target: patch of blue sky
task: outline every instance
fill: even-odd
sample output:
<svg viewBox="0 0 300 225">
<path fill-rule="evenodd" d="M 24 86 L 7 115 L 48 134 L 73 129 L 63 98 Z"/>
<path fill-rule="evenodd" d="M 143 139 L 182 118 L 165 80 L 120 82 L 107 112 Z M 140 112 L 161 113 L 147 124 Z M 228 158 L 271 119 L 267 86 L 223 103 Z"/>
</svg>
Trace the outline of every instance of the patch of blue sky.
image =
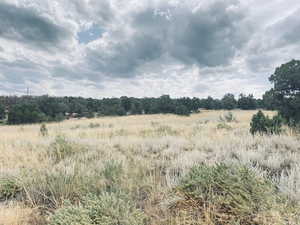
<svg viewBox="0 0 300 225">
<path fill-rule="evenodd" d="M 102 37 L 102 36 L 105 31 L 97 26 L 94 25 L 89 28 L 85 30 L 80 31 L 77 35 L 78 39 L 80 44 L 87 44 L 98 39 Z"/>
</svg>

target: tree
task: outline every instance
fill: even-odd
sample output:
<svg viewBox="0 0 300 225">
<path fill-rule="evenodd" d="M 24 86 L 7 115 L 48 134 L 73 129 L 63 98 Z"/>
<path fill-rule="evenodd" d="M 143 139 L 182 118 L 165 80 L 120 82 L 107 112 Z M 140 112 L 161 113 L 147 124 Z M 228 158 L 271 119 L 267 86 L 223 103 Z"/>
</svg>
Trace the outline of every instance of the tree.
<svg viewBox="0 0 300 225">
<path fill-rule="evenodd" d="M 270 76 L 269 80 L 274 84 L 274 97 L 276 101 L 276 108 L 280 113 L 288 122 L 291 125 L 296 125 L 300 123 L 300 60 L 293 60 L 276 68 L 276 69 L 274 74 Z"/>
<path fill-rule="evenodd" d="M 41 122 L 45 120 L 45 115 L 38 109 L 37 105 L 33 104 L 17 104 L 10 109 L 8 116 L 8 123 L 11 124 L 25 124 Z"/>
<path fill-rule="evenodd" d="M 265 94 L 263 96 L 263 108 L 267 109 L 268 110 L 275 110 L 276 108 L 276 100 L 274 94 L 274 90 L 272 89 L 270 90 L 265 92 Z"/>
<path fill-rule="evenodd" d="M 229 93 L 225 95 L 224 96 L 221 101 L 222 101 L 222 105 L 224 109 L 231 110 L 236 108 L 237 106 L 237 101 L 235 100 L 235 96 L 232 94 Z"/>
<path fill-rule="evenodd" d="M 189 116 L 191 112 L 190 112 L 186 106 L 182 105 L 177 105 L 175 108 L 175 113 L 176 115 L 185 116 Z"/>
<path fill-rule="evenodd" d="M 4 105 L 0 104 L 0 120 L 6 119 L 5 118 L 5 109 Z"/>
<path fill-rule="evenodd" d="M 162 113 L 174 113 L 175 111 L 175 107 L 174 103 L 170 97 L 169 95 L 165 95 L 161 96 L 158 100 L 158 108 L 161 114 Z"/>
<path fill-rule="evenodd" d="M 207 97 L 207 98 L 203 100 L 203 107 L 207 109 L 212 110 L 221 109 L 222 107 L 222 102 L 220 100 L 216 99 L 214 99 L 211 96 Z"/>
<path fill-rule="evenodd" d="M 240 94 L 238 101 L 238 106 L 240 109 L 247 110 L 256 109 L 257 107 L 256 100 L 252 94 L 251 94 L 247 96 L 243 94 Z"/>
<path fill-rule="evenodd" d="M 65 113 L 69 111 L 69 110 L 68 106 L 64 103 L 63 103 L 61 99 L 47 96 L 48 95 L 46 95 L 38 98 L 37 102 L 39 110 L 45 114 L 48 118 L 49 121 L 59 121 L 64 119 L 64 117 Z"/>
<path fill-rule="evenodd" d="M 260 110 L 257 114 L 253 115 L 252 120 L 250 124 L 251 128 L 250 129 L 251 134 L 254 135 L 257 133 L 261 134 L 259 135 L 268 134 L 272 135 L 275 134 L 280 134 L 282 130 L 283 119 L 282 119 L 280 115 L 278 115 L 274 116 L 271 120 L 268 116 L 265 116 L 263 112 Z"/>
<path fill-rule="evenodd" d="M 131 99 L 125 96 L 123 96 L 120 98 L 121 104 L 121 105 L 124 109 L 126 112 L 126 113 L 130 112 L 132 105 Z"/>
</svg>

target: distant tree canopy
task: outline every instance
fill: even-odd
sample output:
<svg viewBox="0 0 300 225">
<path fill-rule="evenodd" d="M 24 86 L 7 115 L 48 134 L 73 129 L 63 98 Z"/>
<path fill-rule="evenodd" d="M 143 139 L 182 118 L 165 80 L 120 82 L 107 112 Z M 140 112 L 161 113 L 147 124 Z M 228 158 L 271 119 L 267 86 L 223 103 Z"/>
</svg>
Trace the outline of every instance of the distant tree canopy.
<svg viewBox="0 0 300 225">
<path fill-rule="evenodd" d="M 237 102 L 234 95 L 229 93 L 230 94 L 227 94 L 223 97 L 221 101 L 222 101 L 222 105 L 224 109 L 231 110 L 236 108 L 237 106 Z"/>
<path fill-rule="evenodd" d="M 285 118 L 290 125 L 296 125 L 300 123 L 300 60 L 293 60 L 282 65 L 276 69 L 274 74 L 270 76 L 269 80 L 274 84 L 274 88 L 270 92 L 266 93 L 268 95 L 264 97 L 271 99 L 272 106 L 280 112 L 281 116 Z"/>
<path fill-rule="evenodd" d="M 250 94 L 250 95 L 247 96 L 243 94 L 240 94 L 238 101 L 238 108 L 245 110 L 247 110 L 256 109 L 258 106 L 258 102 L 254 97 L 254 96 Z"/>
<path fill-rule="evenodd" d="M 5 117 L 5 106 L 4 105 L 0 103 L 0 120 L 3 120 Z"/>
<path fill-rule="evenodd" d="M 270 90 L 265 92 L 265 94 L 263 96 L 263 104 L 265 108 L 265 109 L 270 110 L 275 110 L 276 108 L 276 100 L 274 95 L 275 93 L 274 94 L 274 89 L 272 89 Z"/>
<path fill-rule="evenodd" d="M 109 98 L 97 99 L 77 97 L 61 97 L 39 96 L 24 96 L 20 97 L 14 96 L 0 96 L 0 116 L 1 114 L 1 105 L 9 110 L 7 123 L 12 124 L 34 123 L 44 121 L 60 121 L 72 117 L 78 118 L 85 117 L 90 118 L 96 116 L 119 116 L 145 114 L 167 114 L 167 113 L 187 116 L 194 112 L 197 112 L 200 108 L 214 110 L 224 109 L 229 110 L 237 108 L 246 109 L 256 109 L 258 106 L 264 108 L 264 101 L 260 99 L 256 99 L 251 95 L 248 96 L 241 94 L 238 100 L 233 94 L 228 93 L 221 99 L 217 99 L 210 97 L 203 99 L 186 97 L 174 99 L 168 95 L 164 95 L 158 98 L 136 98 L 123 96 L 119 98 Z M 5 118 L 5 110 L 1 117 Z"/>
<path fill-rule="evenodd" d="M 37 106 L 38 105 L 32 104 L 16 104 L 18 105 L 14 105 L 9 112 L 8 117 L 8 124 L 18 124 L 35 123 L 44 121 L 45 119 L 44 115 L 42 113 Z"/>
</svg>

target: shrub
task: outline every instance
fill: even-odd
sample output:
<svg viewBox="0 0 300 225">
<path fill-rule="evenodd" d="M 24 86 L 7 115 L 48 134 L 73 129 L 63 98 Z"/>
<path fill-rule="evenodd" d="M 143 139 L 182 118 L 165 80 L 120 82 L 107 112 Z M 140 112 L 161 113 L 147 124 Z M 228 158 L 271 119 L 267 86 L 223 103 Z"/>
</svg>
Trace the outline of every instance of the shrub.
<svg viewBox="0 0 300 225">
<path fill-rule="evenodd" d="M 217 129 L 222 129 L 231 130 L 232 128 L 232 127 L 225 123 L 220 123 L 217 125 Z"/>
<path fill-rule="evenodd" d="M 228 112 L 228 113 L 223 116 L 225 117 L 221 116 L 220 117 L 220 121 L 223 122 L 230 122 L 228 123 L 233 122 L 237 122 L 237 121 L 233 113 L 232 112 Z"/>
<path fill-rule="evenodd" d="M 88 214 L 88 211 L 82 207 L 79 207 L 73 206 L 69 203 L 68 202 L 67 207 L 64 207 L 56 211 L 56 212 L 51 218 L 49 225 L 90 225 L 92 224 L 92 220 L 90 218 Z"/>
<path fill-rule="evenodd" d="M 106 187 L 107 191 L 111 191 L 114 192 L 118 190 L 120 185 L 123 172 L 123 168 L 121 163 L 111 160 L 105 164 L 105 165 L 103 170 L 101 174 L 103 175 L 106 181 Z"/>
<path fill-rule="evenodd" d="M 102 173 L 101 168 L 95 168 L 92 170 L 88 171 L 83 167 L 80 164 L 68 166 L 62 164 L 66 162 L 63 162 L 59 165 L 55 165 L 53 169 L 48 169 L 32 172 L 31 173 L 33 176 L 27 178 L 23 183 L 24 189 L 26 189 L 26 199 L 35 206 L 42 206 L 48 208 L 57 208 L 61 207 L 66 200 L 74 204 L 80 202 L 84 196 L 86 196 L 88 193 L 93 194 L 98 194 L 105 190 L 106 186 L 105 180 Z"/>
<path fill-rule="evenodd" d="M 89 126 L 89 128 L 93 129 L 96 128 L 100 128 L 101 126 L 101 124 L 97 123 L 90 123 Z"/>
<path fill-rule="evenodd" d="M 250 131 L 252 135 L 256 135 L 254 134 L 258 133 L 261 135 L 266 134 L 271 134 L 271 135 L 275 134 L 279 134 L 282 132 L 282 128 L 283 120 L 279 115 L 275 116 L 271 119 L 267 116 L 265 116 L 263 112 L 260 110 L 259 112 L 252 117 L 252 120 L 250 126 L 251 126 Z"/>
<path fill-rule="evenodd" d="M 78 171 L 69 171 L 59 170 L 55 171 L 49 170 L 46 171 L 36 172 L 32 178 L 23 183 L 26 190 L 26 198 L 34 205 L 44 206 L 47 208 L 57 208 L 61 206 L 64 200 L 69 200 L 73 203 L 79 200 L 83 191 L 85 183 L 83 181 L 82 176 L 78 175 Z"/>
<path fill-rule="evenodd" d="M 178 131 L 167 125 L 163 125 L 159 126 L 156 130 L 155 128 L 155 133 L 159 134 L 161 136 L 169 136 L 167 135 L 173 136 L 178 135 Z"/>
<path fill-rule="evenodd" d="M 81 146 L 77 145 L 74 144 L 70 142 L 63 136 L 60 135 L 55 138 L 54 142 L 52 142 L 48 150 L 48 155 L 57 163 L 65 158 L 73 155 L 81 150 Z"/>
<path fill-rule="evenodd" d="M 245 167 L 241 166 L 228 166 L 222 164 L 214 166 L 200 165 L 194 166 L 191 170 L 181 181 L 176 190 L 177 195 L 181 197 L 173 203 L 170 208 L 173 213 L 177 213 L 181 211 L 187 212 L 195 218 L 201 221 L 210 221 L 210 224 L 218 224 L 222 225 L 233 224 L 241 225 L 248 224 L 262 224 L 255 222 L 260 215 L 266 212 L 272 211 L 276 212 L 280 215 L 287 209 L 278 206 L 285 200 L 277 192 L 277 188 L 269 181 L 261 177 L 256 176 L 252 171 Z"/>
<path fill-rule="evenodd" d="M 118 194 L 110 193 L 103 193 L 98 196 L 92 195 L 85 197 L 83 201 L 81 206 L 76 207 L 72 206 L 68 206 L 60 209 L 56 211 L 54 215 L 51 216 L 50 221 L 50 225 L 67 225 L 71 224 L 80 225 L 94 224 L 109 225 L 145 225 L 145 215 L 138 209 L 135 206 L 127 197 Z"/>
<path fill-rule="evenodd" d="M 9 178 L 0 178 L 0 200 L 5 200 L 17 197 L 17 196 L 22 190 L 22 189 L 15 179 Z"/>
<path fill-rule="evenodd" d="M 40 127 L 40 135 L 43 136 L 48 136 L 48 130 L 46 126 L 47 125 L 43 123 Z"/>
</svg>

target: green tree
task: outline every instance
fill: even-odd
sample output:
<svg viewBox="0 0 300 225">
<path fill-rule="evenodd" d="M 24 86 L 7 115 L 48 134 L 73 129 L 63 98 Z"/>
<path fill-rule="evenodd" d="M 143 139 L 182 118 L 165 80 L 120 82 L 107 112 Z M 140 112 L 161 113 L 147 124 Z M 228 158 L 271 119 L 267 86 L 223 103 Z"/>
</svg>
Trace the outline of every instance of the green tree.
<svg viewBox="0 0 300 225">
<path fill-rule="evenodd" d="M 238 106 L 240 109 L 247 110 L 256 109 L 257 107 L 256 100 L 252 94 L 251 94 L 247 96 L 243 94 L 240 94 L 238 101 Z"/>
<path fill-rule="evenodd" d="M 257 114 L 253 115 L 252 120 L 250 124 L 251 128 L 250 129 L 251 134 L 254 135 L 257 133 L 261 134 L 259 135 L 268 134 L 280 134 L 282 130 L 283 119 L 278 115 L 274 116 L 271 120 L 268 116 L 265 116 L 263 112 L 260 110 Z"/>
<path fill-rule="evenodd" d="M 237 106 L 237 102 L 234 95 L 229 93 L 225 95 L 224 96 L 221 101 L 222 101 L 222 105 L 224 109 L 231 110 L 236 108 Z"/>
<path fill-rule="evenodd" d="M 272 89 L 270 90 L 265 92 L 265 94 L 263 96 L 263 104 L 262 102 L 263 108 L 264 108 L 268 110 L 275 110 L 276 108 L 276 100 L 274 94 L 274 90 Z"/>
<path fill-rule="evenodd" d="M 158 108 L 161 114 L 162 113 L 174 113 L 175 111 L 175 105 L 173 101 L 172 100 L 169 95 L 165 95 L 161 96 L 158 100 Z"/>
<path fill-rule="evenodd" d="M 270 76 L 269 80 L 274 84 L 274 97 L 276 101 L 276 108 L 280 113 L 288 122 L 291 125 L 296 125 L 300 123 L 300 60 L 293 60 L 276 68 L 276 69 L 274 74 Z"/>
<path fill-rule="evenodd" d="M 189 110 L 186 106 L 182 105 L 177 105 L 175 108 L 175 113 L 176 115 L 185 116 L 189 116 L 191 112 Z"/>
<path fill-rule="evenodd" d="M 131 98 L 125 97 L 127 96 L 123 96 L 121 98 L 120 97 L 121 105 L 124 109 L 124 110 L 127 112 L 125 113 L 130 112 L 132 106 L 132 102 Z"/>
<path fill-rule="evenodd" d="M 4 105 L 0 104 L 0 120 L 6 119 L 5 118 L 5 109 Z"/>
<path fill-rule="evenodd" d="M 11 124 L 25 124 L 41 122 L 45 120 L 45 115 L 38 109 L 37 105 L 33 104 L 16 104 L 18 105 L 14 105 L 10 110 L 8 116 L 8 123 Z"/>
</svg>

